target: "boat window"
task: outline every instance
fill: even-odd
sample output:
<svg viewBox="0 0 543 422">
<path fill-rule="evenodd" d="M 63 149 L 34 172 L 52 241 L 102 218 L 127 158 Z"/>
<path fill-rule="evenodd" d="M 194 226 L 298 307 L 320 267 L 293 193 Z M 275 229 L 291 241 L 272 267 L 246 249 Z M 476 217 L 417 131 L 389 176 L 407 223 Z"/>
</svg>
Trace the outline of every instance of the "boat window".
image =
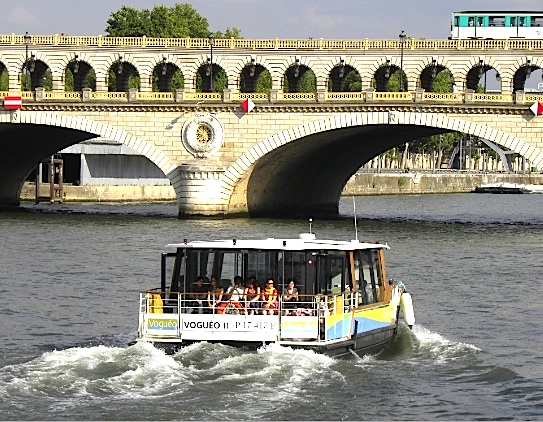
<svg viewBox="0 0 543 422">
<path fill-rule="evenodd" d="M 161 291 L 172 291 L 176 292 L 183 291 L 185 286 L 184 285 L 185 257 L 184 253 L 181 251 L 177 253 L 163 253 L 161 263 Z"/>
<path fill-rule="evenodd" d="M 317 292 L 321 294 L 339 294 L 344 290 L 345 264 L 345 258 L 343 254 L 339 255 L 328 254 L 326 255 L 317 256 Z"/>
<path fill-rule="evenodd" d="M 234 276 L 240 275 L 244 280 L 253 277 L 261 284 L 266 278 L 273 277 L 279 287 L 285 281 L 284 268 L 284 252 L 280 251 L 217 250 L 187 250 L 187 276 L 188 280 L 195 280 L 197 276 L 203 275 L 209 279 L 213 275 L 220 279 L 221 287 L 226 288 L 233 283 Z M 293 262 L 291 257 L 289 265 L 295 270 L 294 277 L 300 280 L 305 275 L 301 268 L 302 262 L 306 261 L 302 254 Z"/>
<path fill-rule="evenodd" d="M 309 279 L 306 265 L 307 261 L 305 252 L 284 252 L 284 281 L 294 277 L 299 294 L 305 294 L 309 291 L 313 291 L 310 286 L 312 281 Z"/>
<path fill-rule="evenodd" d="M 247 255 L 247 267 L 243 273 L 245 278 L 254 277 L 261 285 L 267 278 L 272 277 L 275 279 L 277 285 L 281 284 L 284 280 L 283 273 L 283 267 L 284 263 L 283 256 L 283 252 L 279 251 L 249 251 Z"/>
<path fill-rule="evenodd" d="M 378 302 L 380 279 L 379 275 L 378 254 L 376 250 L 369 250 L 367 251 L 358 251 L 355 256 L 355 276 L 357 284 L 357 289 L 360 293 L 358 297 L 359 304 L 368 304 Z"/>
</svg>

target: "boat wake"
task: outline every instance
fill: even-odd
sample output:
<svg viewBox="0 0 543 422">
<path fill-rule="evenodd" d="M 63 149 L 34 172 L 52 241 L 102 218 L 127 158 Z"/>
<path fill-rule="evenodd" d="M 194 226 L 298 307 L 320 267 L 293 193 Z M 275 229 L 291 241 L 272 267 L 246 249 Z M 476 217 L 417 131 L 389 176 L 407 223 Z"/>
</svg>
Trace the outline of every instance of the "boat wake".
<svg viewBox="0 0 543 422">
<path fill-rule="evenodd" d="M 271 413 L 272 405 L 255 408 L 245 398 L 258 392 L 258 396 L 297 406 L 304 404 L 293 399 L 329 390 L 349 392 L 353 382 L 361 382 L 365 379 L 406 380 L 405 388 L 410 388 L 408 380 L 414 377 L 431 379 L 437 375 L 451 383 L 472 384 L 474 389 L 482 383 L 501 383 L 518 377 L 513 371 L 482 363 L 478 355 L 479 349 L 474 345 L 452 341 L 419 325 L 410 330 L 401 324 L 399 332 L 390 348 L 378 355 L 361 357 L 353 353 L 353 359 L 335 359 L 312 351 L 279 346 L 275 344 L 260 347 L 256 352 L 219 344 L 197 343 L 183 348 L 173 355 L 168 355 L 149 344 L 141 343 L 128 347 L 101 345 L 47 351 L 27 362 L 3 366 L 0 370 L 0 394 L 9 405 L 6 417 L 10 419 L 24 419 L 29 413 L 40 419 L 52 414 L 60 414 L 75 418 L 80 414 L 97 414 L 102 419 L 114 418 L 115 413 L 94 413 L 94 409 L 108 408 L 108 412 L 120 412 L 129 419 L 138 419 L 138 414 L 132 414 L 128 403 L 138 403 L 139 408 L 150 400 L 159 400 L 174 403 L 175 416 L 164 410 L 154 416 L 160 419 L 218 419 L 224 417 L 224 402 L 210 403 L 210 391 L 221 392 L 221 397 L 229 397 L 227 406 L 236 410 L 237 414 L 251 414 L 253 418 L 278 419 L 286 418 L 288 413 Z"/>
</svg>

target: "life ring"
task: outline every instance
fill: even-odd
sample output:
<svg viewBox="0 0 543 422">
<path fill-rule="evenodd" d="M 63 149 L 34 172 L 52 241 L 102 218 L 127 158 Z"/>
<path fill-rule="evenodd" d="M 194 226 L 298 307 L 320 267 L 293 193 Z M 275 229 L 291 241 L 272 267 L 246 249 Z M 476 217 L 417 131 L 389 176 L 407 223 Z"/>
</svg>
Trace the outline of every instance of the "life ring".
<svg viewBox="0 0 543 422">
<path fill-rule="evenodd" d="M 236 301 L 232 301 L 230 302 L 222 302 L 219 306 L 217 310 L 217 314 L 230 313 L 237 314 L 244 313 L 244 309 L 240 303 Z M 233 305 L 233 311 L 235 312 L 228 312 L 232 307 Z"/>
</svg>

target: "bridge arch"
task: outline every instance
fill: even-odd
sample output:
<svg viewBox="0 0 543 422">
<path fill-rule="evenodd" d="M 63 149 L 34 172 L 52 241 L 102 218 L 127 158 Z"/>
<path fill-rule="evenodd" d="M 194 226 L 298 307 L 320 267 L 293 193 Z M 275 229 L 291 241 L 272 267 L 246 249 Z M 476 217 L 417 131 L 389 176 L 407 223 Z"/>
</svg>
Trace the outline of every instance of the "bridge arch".
<svg viewBox="0 0 543 422">
<path fill-rule="evenodd" d="M 368 112 L 348 113 L 311 122 L 279 132 L 259 142 L 238 158 L 222 175 L 222 192 L 227 201 L 228 213 L 248 212 L 252 216 L 286 216 L 337 215 L 341 192 L 345 184 L 361 165 L 390 148 L 421 137 L 453 131 L 474 135 L 500 145 L 528 158 L 536 166 L 543 164 L 543 157 L 535 148 L 519 138 L 486 125 L 433 113 L 387 111 L 383 112 Z"/>
<path fill-rule="evenodd" d="M 0 154 L 5 157 L 16 157 L 12 160 L 5 160 L 0 169 L 0 207 L 11 207 L 18 206 L 22 187 L 24 182 L 39 161 L 73 144 L 96 137 L 103 137 L 125 145 L 136 151 L 147 158 L 157 166 L 167 177 L 171 177 L 176 166 L 169 157 L 152 143 L 138 136 L 133 135 L 126 131 L 107 124 L 80 117 L 62 115 L 54 112 L 24 113 L 14 112 L 10 113 L 0 113 L 0 131 L 1 137 L 4 141 L 0 141 Z M 47 142 L 43 141 L 44 136 L 53 141 Z M 12 149 L 15 144 L 17 149 Z"/>
</svg>

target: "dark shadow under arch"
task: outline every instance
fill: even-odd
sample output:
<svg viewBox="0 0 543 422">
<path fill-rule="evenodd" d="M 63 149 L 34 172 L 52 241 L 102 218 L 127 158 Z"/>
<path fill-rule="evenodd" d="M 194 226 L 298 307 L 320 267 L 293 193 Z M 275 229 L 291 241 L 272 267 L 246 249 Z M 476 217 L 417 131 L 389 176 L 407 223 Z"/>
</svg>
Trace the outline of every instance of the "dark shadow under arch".
<svg viewBox="0 0 543 422">
<path fill-rule="evenodd" d="M 432 127 L 405 125 L 390 125 L 384 126 L 372 125 L 346 128 L 323 132 L 293 141 L 274 150 L 259 159 L 255 164 L 247 185 L 247 204 L 250 217 L 302 217 L 321 216 L 332 217 L 337 216 L 339 199 L 344 186 L 349 179 L 362 165 L 381 153 L 411 140 L 446 132 L 447 130 Z"/>
</svg>

